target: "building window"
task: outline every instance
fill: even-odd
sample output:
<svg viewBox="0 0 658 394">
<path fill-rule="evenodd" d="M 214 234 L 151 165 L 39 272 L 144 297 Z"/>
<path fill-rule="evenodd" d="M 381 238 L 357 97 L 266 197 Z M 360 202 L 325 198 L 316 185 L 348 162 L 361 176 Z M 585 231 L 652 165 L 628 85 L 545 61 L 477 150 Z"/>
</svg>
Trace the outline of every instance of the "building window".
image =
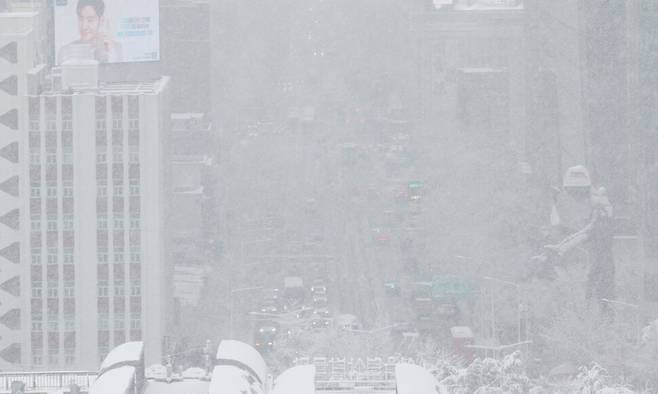
<svg viewBox="0 0 658 394">
<path fill-rule="evenodd" d="M 40 152 L 36 151 L 31 151 L 30 154 L 30 163 L 34 165 L 40 165 L 41 161 L 41 156 Z"/>
<path fill-rule="evenodd" d="M 101 347 L 99 347 L 99 355 L 100 355 L 99 359 L 99 363 L 102 363 L 105 359 L 109 352 L 109 348 Z"/>
<path fill-rule="evenodd" d="M 119 230 L 123 229 L 124 227 L 124 222 L 123 218 L 119 217 L 115 217 L 114 220 L 114 229 Z"/>
<path fill-rule="evenodd" d="M 71 248 L 65 248 L 63 252 L 63 260 L 64 264 L 73 264 L 74 262 L 74 258 L 73 249 Z"/>
<path fill-rule="evenodd" d="M 48 298 L 58 298 L 58 283 L 54 281 L 49 281 L 48 283 L 47 294 Z"/>
<path fill-rule="evenodd" d="M 35 120 L 31 119 L 29 123 L 30 127 L 30 131 L 39 131 L 40 127 L 40 122 L 39 120 Z"/>
<path fill-rule="evenodd" d="M 57 349 L 50 348 L 49 350 L 48 359 L 49 364 L 54 365 L 60 364 L 59 363 L 59 354 Z"/>
<path fill-rule="evenodd" d="M 128 120 L 129 126 L 129 130 L 133 131 L 134 130 L 138 130 L 139 128 L 139 119 L 130 119 Z"/>
<path fill-rule="evenodd" d="M 123 330 L 125 327 L 125 315 L 122 313 L 115 313 L 114 318 L 114 329 L 117 330 Z"/>
<path fill-rule="evenodd" d="M 41 263 L 41 256 L 40 249 L 33 249 L 31 255 L 31 261 L 33 265 L 40 265 Z"/>
<path fill-rule="evenodd" d="M 68 198 L 74 197 L 73 196 L 73 186 L 72 181 L 68 180 L 67 181 L 63 181 L 63 197 Z"/>
<path fill-rule="evenodd" d="M 103 298 L 108 297 L 109 294 L 108 289 L 108 282 L 103 280 L 99 280 L 97 285 L 98 291 L 98 296 L 99 298 Z"/>
<path fill-rule="evenodd" d="M 65 164 L 72 164 L 73 162 L 73 150 L 71 146 L 63 146 L 62 149 L 62 162 Z"/>
<path fill-rule="evenodd" d="M 66 230 L 72 230 L 74 225 L 74 219 L 72 214 L 64 214 L 63 217 L 63 229 Z"/>
<path fill-rule="evenodd" d="M 48 331 L 53 332 L 58 331 L 58 315 L 56 314 L 49 314 L 48 317 Z"/>
<path fill-rule="evenodd" d="M 97 218 L 98 225 L 98 229 L 102 230 L 106 230 L 108 228 L 107 221 L 107 216 L 105 215 L 98 215 Z"/>
<path fill-rule="evenodd" d="M 133 196 L 138 196 L 140 193 L 140 188 L 139 181 L 137 180 L 130 180 L 130 195 Z"/>
<path fill-rule="evenodd" d="M 96 120 L 96 130 L 102 131 L 106 130 L 106 119 L 102 118 Z"/>
<path fill-rule="evenodd" d="M 115 196 L 123 196 L 123 183 L 121 179 L 115 179 L 113 185 L 113 192 Z"/>
<path fill-rule="evenodd" d="M 133 330 L 137 330 L 141 328 L 141 320 L 139 316 L 133 316 L 131 317 L 130 328 Z"/>
<path fill-rule="evenodd" d="M 99 182 L 97 185 L 97 196 L 100 197 L 106 197 L 107 195 L 107 185 L 104 183 L 100 183 L 100 179 Z"/>
<path fill-rule="evenodd" d="M 48 256 L 47 260 L 48 264 L 57 264 L 57 250 L 54 248 L 48 248 Z"/>
<path fill-rule="evenodd" d="M 40 216 L 36 215 L 35 215 L 31 217 L 31 231 L 36 232 L 40 232 L 41 230 L 41 223 Z"/>
<path fill-rule="evenodd" d="M 57 216 L 55 215 L 48 215 L 47 224 L 47 231 L 57 231 Z"/>
<path fill-rule="evenodd" d="M 64 318 L 64 330 L 67 331 L 75 331 L 75 320 L 73 315 L 65 315 Z"/>
<path fill-rule="evenodd" d="M 120 118 L 116 118 L 112 120 L 112 129 L 115 130 L 121 130 L 122 128 L 122 119 Z"/>
<path fill-rule="evenodd" d="M 123 263 L 124 261 L 124 254 L 123 249 L 115 249 L 114 254 L 114 262 L 117 263 Z"/>
<path fill-rule="evenodd" d="M 98 315 L 98 329 L 102 331 L 109 330 L 109 317 L 108 315 L 103 313 Z"/>
<path fill-rule="evenodd" d="M 46 163 L 49 164 L 56 164 L 57 162 L 57 157 L 56 152 L 47 152 L 46 155 Z"/>
<path fill-rule="evenodd" d="M 130 220 L 130 229 L 139 229 L 140 227 L 141 221 L 139 217 L 137 216 L 138 217 L 133 216 Z"/>
<path fill-rule="evenodd" d="M 108 261 L 108 255 L 107 251 L 99 251 L 98 254 L 98 262 L 101 263 L 107 263 Z"/>
<path fill-rule="evenodd" d="M 141 286 L 139 281 L 133 281 L 131 284 L 131 296 L 140 296 L 141 294 Z"/>
<path fill-rule="evenodd" d="M 123 161 L 123 149 L 121 145 L 113 145 L 113 162 L 116 163 L 122 163 Z"/>
<path fill-rule="evenodd" d="M 62 120 L 62 130 L 65 131 L 72 131 L 73 127 L 72 126 L 72 120 Z"/>
<path fill-rule="evenodd" d="M 114 296 L 117 297 L 121 297 L 125 295 L 124 282 L 120 281 L 115 281 L 114 288 Z"/>
<path fill-rule="evenodd" d="M 104 164 L 107 163 L 107 156 L 105 152 L 97 152 L 96 157 L 96 162 L 100 164 Z"/>
<path fill-rule="evenodd" d="M 43 330 L 43 325 L 42 321 L 37 321 L 33 320 L 31 326 L 32 324 L 32 331 L 35 332 L 39 332 Z"/>
<path fill-rule="evenodd" d="M 75 362 L 75 358 L 74 349 L 65 349 L 65 364 L 68 365 L 73 365 Z"/>
<path fill-rule="evenodd" d="M 32 284 L 32 288 L 31 290 L 32 294 L 32 298 L 41 298 L 43 293 L 42 288 L 42 282 L 38 281 L 34 281 Z"/>
<path fill-rule="evenodd" d="M 57 127 L 56 121 L 54 120 L 46 120 L 46 127 L 47 131 L 56 131 Z"/>
<path fill-rule="evenodd" d="M 74 298 L 75 296 L 75 291 L 74 282 L 70 281 L 66 281 L 64 284 L 64 298 Z"/>
<path fill-rule="evenodd" d="M 138 163 L 139 161 L 139 146 L 137 145 L 130 145 L 129 148 L 129 159 L 130 163 Z"/>
<path fill-rule="evenodd" d="M 36 183 L 32 183 L 31 185 L 30 194 L 32 198 L 40 198 L 41 194 L 41 188 L 40 184 Z"/>
<path fill-rule="evenodd" d="M 141 254 L 138 252 L 132 252 L 130 255 L 130 262 L 133 263 L 139 263 L 141 260 Z"/>
<path fill-rule="evenodd" d="M 42 359 L 42 355 L 40 354 L 41 350 L 42 349 L 37 349 L 33 350 L 40 353 L 38 354 L 36 353 L 32 355 L 32 360 L 34 365 L 41 365 L 43 361 Z"/>
<path fill-rule="evenodd" d="M 53 184 L 48 184 L 47 187 L 47 197 L 50 198 L 56 198 L 57 196 L 57 186 Z"/>
</svg>

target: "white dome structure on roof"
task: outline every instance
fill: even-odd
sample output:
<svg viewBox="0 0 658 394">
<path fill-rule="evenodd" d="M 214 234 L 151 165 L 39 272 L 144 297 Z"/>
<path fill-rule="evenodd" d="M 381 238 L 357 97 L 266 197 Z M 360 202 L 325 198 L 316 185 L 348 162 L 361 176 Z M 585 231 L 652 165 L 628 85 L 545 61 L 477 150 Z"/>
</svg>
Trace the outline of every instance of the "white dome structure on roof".
<svg viewBox="0 0 658 394">
<path fill-rule="evenodd" d="M 224 340 L 219 343 L 216 355 L 216 363 L 220 365 L 226 364 L 240 367 L 247 370 L 255 375 L 254 377 L 262 384 L 266 381 L 268 370 L 265 361 L 258 351 L 246 343 L 235 340 Z"/>
</svg>

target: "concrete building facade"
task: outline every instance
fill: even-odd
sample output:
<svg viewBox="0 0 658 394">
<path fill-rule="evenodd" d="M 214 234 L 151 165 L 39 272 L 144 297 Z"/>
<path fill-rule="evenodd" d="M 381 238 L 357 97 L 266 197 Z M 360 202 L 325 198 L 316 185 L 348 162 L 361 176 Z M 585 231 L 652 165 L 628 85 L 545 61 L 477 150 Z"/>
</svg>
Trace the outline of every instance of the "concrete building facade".
<svg viewBox="0 0 658 394">
<path fill-rule="evenodd" d="M 424 133 L 455 133 L 476 140 L 492 140 L 510 143 L 522 155 L 525 142 L 525 115 L 526 103 L 524 11 L 523 1 L 494 2 L 488 1 L 453 1 L 440 3 L 419 15 L 414 22 L 418 57 L 418 74 L 417 87 L 420 112 Z M 440 130 L 430 129 L 440 124 Z"/>
<path fill-rule="evenodd" d="M 20 219 L 21 206 L 24 199 L 24 191 L 20 186 L 21 172 L 24 162 L 20 154 L 20 140 L 26 125 L 24 116 L 26 109 L 24 98 L 28 90 L 28 80 L 43 56 L 43 43 L 39 40 L 43 24 L 37 1 L 28 5 L 17 2 L 6 2 L 0 9 L 0 369 L 5 370 L 19 369 L 27 364 L 21 352 L 25 349 L 22 334 L 25 327 L 20 320 L 24 314 L 22 301 L 25 290 L 21 285 L 21 273 L 26 261 L 21 254 L 24 249 Z"/>
<path fill-rule="evenodd" d="M 20 188 L 25 191 L 20 200 L 21 250 L 23 265 L 23 327 L 23 357 L 31 368 L 95 368 L 111 348 L 130 340 L 144 340 L 152 362 L 160 362 L 167 314 L 168 275 L 166 222 L 168 178 L 167 152 L 168 106 L 167 95 L 168 77 L 152 81 L 139 83 L 103 83 L 94 89 L 52 89 L 25 99 L 28 110 L 23 120 L 29 129 L 20 136 L 20 156 L 25 164 L 20 167 Z"/>
</svg>

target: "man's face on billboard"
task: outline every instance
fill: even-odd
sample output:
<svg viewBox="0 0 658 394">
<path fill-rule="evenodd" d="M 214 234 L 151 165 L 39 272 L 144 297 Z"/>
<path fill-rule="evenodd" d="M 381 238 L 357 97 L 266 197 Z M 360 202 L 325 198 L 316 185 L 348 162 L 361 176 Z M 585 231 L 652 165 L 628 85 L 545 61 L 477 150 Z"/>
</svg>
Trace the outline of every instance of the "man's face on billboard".
<svg viewBox="0 0 658 394">
<path fill-rule="evenodd" d="M 96 11 L 94 7 L 90 6 L 85 6 L 80 9 L 78 16 L 78 24 L 80 36 L 81 41 L 86 42 L 94 40 L 97 37 L 101 21 L 101 17 L 98 16 Z"/>
</svg>

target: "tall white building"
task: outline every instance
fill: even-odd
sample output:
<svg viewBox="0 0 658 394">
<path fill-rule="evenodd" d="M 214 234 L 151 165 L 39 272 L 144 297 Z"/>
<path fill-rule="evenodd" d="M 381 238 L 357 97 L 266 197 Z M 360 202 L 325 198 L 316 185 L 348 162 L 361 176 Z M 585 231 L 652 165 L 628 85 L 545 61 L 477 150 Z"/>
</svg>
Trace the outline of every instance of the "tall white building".
<svg viewBox="0 0 658 394">
<path fill-rule="evenodd" d="M 21 162 L 19 152 L 19 141 L 25 126 L 22 116 L 26 109 L 25 99 L 29 75 L 34 74 L 36 65 L 41 60 L 43 45 L 39 38 L 43 24 L 34 1 L 32 5 L 23 5 L 16 2 L 5 3 L 0 10 L 0 370 L 10 370 L 24 367 L 26 360 L 22 357 L 24 328 L 21 324 L 22 308 L 21 296 L 25 295 L 20 276 L 25 263 L 21 255 L 23 248 L 21 237 L 20 211 L 24 194 L 20 188 Z"/>
<path fill-rule="evenodd" d="M 144 340 L 148 364 L 161 362 L 164 333 L 168 311 L 169 273 L 166 255 L 166 192 L 168 188 L 167 141 L 169 119 L 167 99 L 168 77 L 148 82 L 132 83 L 101 83 L 95 88 L 73 89 L 52 89 L 26 99 L 27 110 L 23 120 L 28 126 L 26 132 L 20 134 L 20 201 L 21 245 L 23 296 L 23 360 L 33 368 L 97 368 L 99 361 L 114 347 L 129 340 Z"/>
</svg>

